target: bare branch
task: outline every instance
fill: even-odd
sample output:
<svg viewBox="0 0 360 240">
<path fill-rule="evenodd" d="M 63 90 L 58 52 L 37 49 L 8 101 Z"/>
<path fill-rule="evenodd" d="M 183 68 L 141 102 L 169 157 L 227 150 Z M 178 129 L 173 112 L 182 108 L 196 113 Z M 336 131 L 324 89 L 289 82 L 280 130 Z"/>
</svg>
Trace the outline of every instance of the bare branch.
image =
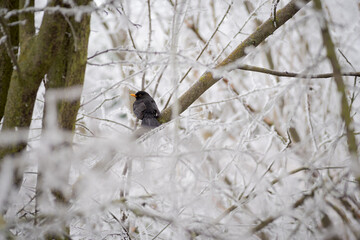
<svg viewBox="0 0 360 240">
<path fill-rule="evenodd" d="M 200 58 L 207 48 L 209 44 L 215 35 L 218 31 L 223 22 L 228 14 L 230 10 L 233 3 L 233 2 L 230 3 L 226 11 L 221 20 L 217 26 L 215 30 L 199 54 L 196 59 L 196 62 Z M 183 82 L 184 78 L 185 79 L 192 69 L 192 67 L 190 67 L 185 74 L 181 79 L 179 82 L 179 84 Z M 167 108 L 168 104 L 169 104 L 171 99 L 173 95 L 173 92 L 168 99 L 166 103 L 164 108 Z"/>
<path fill-rule="evenodd" d="M 252 66 L 248 65 L 244 65 L 237 68 L 237 69 L 249 71 L 262 73 L 282 77 L 294 77 L 298 78 L 309 79 L 318 78 L 318 79 L 335 77 L 335 74 L 333 73 L 313 74 L 309 75 L 302 73 L 286 72 L 288 71 L 282 72 L 273 70 L 260 67 Z M 341 73 L 342 76 L 353 76 L 358 77 L 360 76 L 360 72 L 344 72 L 346 73 Z"/>
<path fill-rule="evenodd" d="M 356 167 L 360 167 L 357 157 L 358 153 L 357 145 L 354 132 L 352 125 L 352 119 L 349 105 L 347 101 L 346 88 L 342 76 L 341 71 L 341 67 L 336 56 L 335 47 L 327 25 L 325 18 L 323 24 L 321 28 L 321 32 L 323 40 L 324 47 L 326 48 L 327 53 L 327 57 L 329 60 L 333 69 L 334 75 L 334 79 L 337 86 L 338 91 L 341 95 L 341 116 L 345 124 L 346 131 L 347 135 L 348 149 L 354 160 L 353 161 Z M 314 0 L 314 6 L 316 10 L 322 14 L 324 14 L 322 6 L 321 0 Z M 358 174 L 356 177 L 358 182 L 360 182 L 360 177 Z"/>
<path fill-rule="evenodd" d="M 277 12 L 277 21 L 278 23 L 276 27 L 273 24 L 272 17 L 265 22 L 252 34 L 247 38 L 224 60 L 218 64 L 216 68 L 222 67 L 237 60 L 246 55 L 245 49 L 251 46 L 256 47 L 262 42 L 269 36 L 274 33 L 276 29 L 280 27 L 290 19 L 300 10 L 301 6 L 303 6 L 311 0 L 293 0 L 282 9 Z M 213 76 L 211 72 L 205 72 L 196 83 L 179 98 L 178 103 L 179 113 L 183 112 L 208 89 L 219 80 L 222 79 Z M 163 110 L 161 116 L 159 120 L 163 123 L 169 121 L 171 118 L 174 105 L 173 105 Z"/>
</svg>

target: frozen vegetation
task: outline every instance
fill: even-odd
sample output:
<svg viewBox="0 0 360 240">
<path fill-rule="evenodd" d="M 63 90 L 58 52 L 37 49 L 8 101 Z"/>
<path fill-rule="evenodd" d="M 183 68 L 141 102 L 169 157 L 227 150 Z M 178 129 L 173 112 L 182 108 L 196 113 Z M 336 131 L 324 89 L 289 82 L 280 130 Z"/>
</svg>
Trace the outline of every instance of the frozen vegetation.
<svg viewBox="0 0 360 240">
<path fill-rule="evenodd" d="M 54 7 L 47 11 L 63 11 L 64 16 L 76 15 L 79 21 L 82 14 L 91 13 L 91 23 L 85 79 L 83 87 L 46 91 L 43 82 L 38 91 L 28 138 L 26 130 L 20 129 L 16 132 L 2 131 L 0 138 L 1 145 L 28 140 L 27 148 L 19 154 L 4 157 L 0 166 L 0 238 L 27 239 L 50 238 L 49 233 L 72 239 L 340 239 L 360 239 L 360 172 L 358 155 L 349 148 L 349 130 L 353 129 L 358 143 L 359 123 L 359 86 L 356 72 L 360 70 L 360 0 L 339 1 L 335 0 L 322 1 L 323 11 L 316 10 L 312 0 L 258 46 L 246 48 L 246 55 L 227 67 L 214 69 L 223 60 L 267 19 L 276 19 L 274 12 L 286 6 L 290 1 L 251 0 L 210 0 L 126 0 L 107 2 L 95 1 L 88 7 L 66 9 Z M 132 111 L 133 98 L 129 94 L 143 89 L 153 97 L 161 111 L 170 105 L 174 106 L 173 119 L 137 138 L 133 134 L 140 125 Z M 341 114 L 344 108 L 321 32 L 327 27 L 335 46 L 335 53 L 340 66 L 352 122 L 347 126 Z M 180 110 L 178 98 L 208 71 L 221 78 L 182 113 L 175 115 Z M 58 128 L 56 104 L 61 99 L 75 99 L 81 97 L 74 133 Z M 36 2 L 34 7 L 37 31 L 41 24 L 45 2 Z M 20 189 L 13 184 L 14 169 L 24 172 Z M 319 74 L 329 74 L 331 77 L 319 78 Z M 0 44 L 5 44 L 6 39 L 0 38 Z"/>
</svg>

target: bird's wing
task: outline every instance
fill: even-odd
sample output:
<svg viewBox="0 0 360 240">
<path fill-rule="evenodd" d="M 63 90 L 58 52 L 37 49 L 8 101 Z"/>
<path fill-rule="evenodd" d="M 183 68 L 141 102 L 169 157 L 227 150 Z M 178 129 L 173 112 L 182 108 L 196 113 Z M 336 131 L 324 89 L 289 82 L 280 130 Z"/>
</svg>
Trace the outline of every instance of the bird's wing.
<svg viewBox="0 0 360 240">
<path fill-rule="evenodd" d="M 151 119 L 151 117 L 149 118 L 145 115 L 142 121 L 142 124 L 141 125 L 145 127 L 148 127 L 153 128 L 159 126 L 160 124 L 157 119 L 153 117 Z"/>
<path fill-rule="evenodd" d="M 141 101 L 142 102 L 135 102 L 133 105 L 133 109 L 134 113 L 138 119 L 143 119 L 144 113 L 144 112 L 146 109 L 146 105 L 145 103 Z"/>
<path fill-rule="evenodd" d="M 155 108 L 156 113 L 155 116 L 157 119 L 160 115 L 160 112 L 154 100 L 152 98 L 151 103 L 151 105 L 154 110 Z"/>
</svg>

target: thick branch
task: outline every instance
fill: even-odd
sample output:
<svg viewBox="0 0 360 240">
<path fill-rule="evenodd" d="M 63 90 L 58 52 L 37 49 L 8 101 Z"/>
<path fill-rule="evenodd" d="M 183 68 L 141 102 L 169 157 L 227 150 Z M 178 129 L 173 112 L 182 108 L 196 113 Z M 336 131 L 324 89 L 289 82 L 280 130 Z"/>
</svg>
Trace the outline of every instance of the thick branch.
<svg viewBox="0 0 360 240">
<path fill-rule="evenodd" d="M 275 25 L 272 18 L 270 18 L 259 27 L 258 26 L 257 30 L 246 39 L 224 60 L 218 64 L 216 68 L 222 67 L 243 57 L 246 56 L 245 49 L 251 46 L 256 47 L 275 31 L 277 29 L 294 16 L 301 8 L 301 4 L 306 4 L 311 0 L 293 0 L 282 9 L 277 12 L 276 24 Z M 179 98 L 177 103 L 178 107 L 179 113 L 183 112 L 208 89 L 221 78 L 214 78 L 210 72 L 205 72 L 195 84 L 189 89 Z M 161 116 L 159 120 L 163 123 L 169 121 L 172 116 L 172 111 L 174 107 L 174 104 L 162 111 Z"/>
</svg>

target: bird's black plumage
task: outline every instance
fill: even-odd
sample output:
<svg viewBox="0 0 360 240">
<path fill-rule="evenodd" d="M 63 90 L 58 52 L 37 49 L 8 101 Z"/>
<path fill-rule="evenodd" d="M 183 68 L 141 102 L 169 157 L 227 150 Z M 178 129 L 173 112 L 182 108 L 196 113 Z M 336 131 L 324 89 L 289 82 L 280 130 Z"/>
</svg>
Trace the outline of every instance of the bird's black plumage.
<svg viewBox="0 0 360 240">
<path fill-rule="evenodd" d="M 154 100 L 147 92 L 143 91 L 140 91 L 135 94 L 130 94 L 135 97 L 136 97 L 136 99 L 133 105 L 133 109 L 134 113 L 138 119 L 142 120 L 142 124 L 141 125 L 145 127 L 156 127 L 160 125 L 160 124 L 157 119 L 160 115 L 160 112 Z"/>
</svg>

